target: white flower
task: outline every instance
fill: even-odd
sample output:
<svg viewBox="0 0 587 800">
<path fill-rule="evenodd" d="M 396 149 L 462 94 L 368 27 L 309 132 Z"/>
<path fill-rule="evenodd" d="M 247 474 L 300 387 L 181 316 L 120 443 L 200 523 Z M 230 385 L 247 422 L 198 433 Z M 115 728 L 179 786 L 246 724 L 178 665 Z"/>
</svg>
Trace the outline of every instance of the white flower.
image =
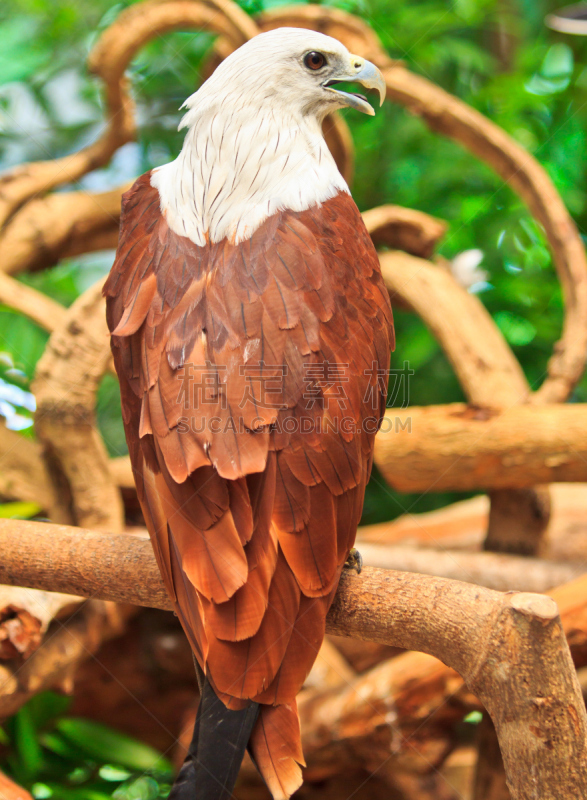
<svg viewBox="0 0 587 800">
<path fill-rule="evenodd" d="M 484 256 L 483 250 L 478 249 L 471 249 L 459 253 L 450 263 L 450 271 L 457 282 L 466 289 L 473 292 L 481 290 L 486 287 L 488 274 L 485 270 L 479 268 Z"/>
</svg>

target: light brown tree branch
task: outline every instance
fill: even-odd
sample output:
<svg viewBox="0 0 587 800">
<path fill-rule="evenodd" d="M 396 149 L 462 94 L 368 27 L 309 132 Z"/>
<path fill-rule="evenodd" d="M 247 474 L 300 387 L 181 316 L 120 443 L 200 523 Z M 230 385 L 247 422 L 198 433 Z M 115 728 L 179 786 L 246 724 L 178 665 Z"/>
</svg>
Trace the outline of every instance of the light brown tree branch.
<svg viewBox="0 0 587 800">
<path fill-rule="evenodd" d="M 519 488 L 558 481 L 587 481 L 587 409 L 581 404 L 542 406 L 515 406 L 496 414 L 462 404 L 450 404 L 446 406 L 430 406 L 388 410 L 382 428 L 375 440 L 375 462 L 390 485 L 402 492 Z"/>
<path fill-rule="evenodd" d="M 103 281 L 99 282 L 82 295 L 62 316 L 61 322 L 52 335 L 43 355 L 38 363 L 32 388 L 37 400 L 35 423 L 37 433 L 42 443 L 54 477 L 61 480 L 62 487 L 70 491 L 75 522 L 99 529 L 121 531 L 124 525 L 123 507 L 120 493 L 111 475 L 106 449 L 96 425 L 95 414 L 96 391 L 110 361 L 109 335 L 106 324 L 101 288 Z"/>
<path fill-rule="evenodd" d="M 446 549 L 420 548 L 397 545 L 370 544 L 365 542 L 357 544 L 365 565 L 375 567 L 435 576 L 472 583 L 499 591 L 543 592 L 574 579 L 577 575 L 577 566 L 540 559 L 486 552 L 472 553 Z"/>
<path fill-rule="evenodd" d="M 89 56 L 89 70 L 100 77 L 104 83 L 107 119 L 103 134 L 96 142 L 73 154 L 48 161 L 31 163 L 17 167 L 0 177 L 0 229 L 23 204 L 36 195 L 44 194 L 59 185 L 76 180 L 90 171 L 104 166 L 119 147 L 135 137 L 134 105 L 129 93 L 129 83 L 124 73 L 134 54 L 150 39 L 165 32 L 185 28 L 205 29 L 232 38 L 240 45 L 257 32 L 255 24 L 237 5 L 224 0 L 149 0 L 125 10 L 100 38 Z"/>
<path fill-rule="evenodd" d="M 448 225 L 443 221 L 435 218 L 423 212 L 394 205 L 386 205 L 373 208 L 363 213 L 363 219 L 373 241 L 376 246 L 384 246 L 424 258 L 430 258 L 440 240 L 446 232 Z"/>
<path fill-rule="evenodd" d="M 45 330 L 52 332 L 61 318 L 65 310 L 63 306 L 40 292 L 20 282 L 0 271 L 0 303 L 16 310 L 22 313 Z"/>
<path fill-rule="evenodd" d="M 19 661 L 6 665 L 0 665 L 0 718 L 5 718 L 13 714 L 33 696 L 46 689 L 55 689 L 68 693 L 72 692 L 75 673 L 79 664 L 97 651 L 103 642 L 122 634 L 127 620 L 137 613 L 136 607 L 97 600 L 88 600 L 64 622 L 56 622 L 39 648 L 23 663 Z"/>
<path fill-rule="evenodd" d="M 58 192 L 45 197 L 32 199 L 13 216 L 3 232 L 1 241 L 3 257 L 0 269 L 8 274 L 44 269 L 55 265 L 60 259 L 99 249 L 116 248 L 120 217 L 121 195 L 130 187 L 129 183 L 103 193 L 77 192 Z"/>
<path fill-rule="evenodd" d="M 523 593 L 502 594 L 466 583 L 418 575 L 366 568 L 361 576 L 344 573 L 328 619 L 328 631 L 430 653 L 458 672 L 492 716 L 499 737 L 513 800 L 533 800 L 537 795 L 546 800 L 587 793 L 587 715 L 555 602 L 546 596 Z M 40 523 L 0 520 L 1 581 L 54 589 L 164 608 L 170 607 L 148 540 L 133 536 L 97 533 Z M 584 595 L 581 608 L 571 615 L 575 619 L 586 607 Z"/>
</svg>

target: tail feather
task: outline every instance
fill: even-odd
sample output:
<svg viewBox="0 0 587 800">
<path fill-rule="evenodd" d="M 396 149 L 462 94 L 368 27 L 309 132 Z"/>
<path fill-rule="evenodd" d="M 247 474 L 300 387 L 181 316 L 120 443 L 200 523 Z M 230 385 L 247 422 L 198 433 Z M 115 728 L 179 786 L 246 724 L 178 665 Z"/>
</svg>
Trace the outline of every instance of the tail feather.
<svg viewBox="0 0 587 800">
<path fill-rule="evenodd" d="M 301 786 L 303 779 L 300 765 L 305 766 L 301 746 L 300 726 L 295 701 L 291 704 L 281 704 L 276 706 L 262 705 L 249 742 L 250 753 L 270 792 L 275 800 L 287 800 Z"/>
<path fill-rule="evenodd" d="M 259 707 L 257 703 L 251 702 L 244 708 L 237 710 L 229 710 L 218 697 L 207 679 L 203 682 L 193 737 L 186 758 L 167 800 L 227 800 L 231 797 L 245 751 L 258 716 Z"/>
</svg>

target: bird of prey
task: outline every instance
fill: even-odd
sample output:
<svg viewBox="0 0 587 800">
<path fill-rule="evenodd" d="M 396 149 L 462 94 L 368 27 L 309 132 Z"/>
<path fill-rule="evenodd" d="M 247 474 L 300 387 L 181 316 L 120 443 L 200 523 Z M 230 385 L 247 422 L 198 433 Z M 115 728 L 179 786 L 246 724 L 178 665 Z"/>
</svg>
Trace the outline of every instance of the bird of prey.
<svg viewBox="0 0 587 800">
<path fill-rule="evenodd" d="M 393 330 L 391 309 L 374 248 L 359 212 L 323 138 L 321 125 L 326 115 L 344 107 L 375 114 L 365 97 L 339 87 L 353 81 L 384 96 L 384 80 L 376 67 L 328 36 L 309 30 L 282 28 L 258 35 L 230 55 L 185 103 L 185 140 L 178 158 L 141 176 L 123 198 L 118 251 L 104 290 L 115 365 L 120 381 L 124 426 L 140 502 L 163 580 L 194 653 L 201 695 L 192 744 L 170 795 L 173 800 L 219 800 L 230 797 L 246 747 L 275 799 L 287 798 L 300 786 L 303 761 L 296 698 L 323 642 L 326 615 L 354 541 L 371 468 L 374 437 L 383 414 Z"/>
</svg>

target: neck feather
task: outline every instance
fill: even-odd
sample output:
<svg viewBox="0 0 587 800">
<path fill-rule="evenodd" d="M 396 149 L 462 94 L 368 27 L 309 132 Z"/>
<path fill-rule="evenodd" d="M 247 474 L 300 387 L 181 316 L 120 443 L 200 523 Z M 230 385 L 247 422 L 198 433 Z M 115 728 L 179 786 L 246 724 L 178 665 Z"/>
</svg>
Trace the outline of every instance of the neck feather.
<svg viewBox="0 0 587 800">
<path fill-rule="evenodd" d="M 315 118 L 281 115 L 277 118 L 271 109 L 240 108 L 239 113 L 225 114 L 217 107 L 207 109 L 194 120 L 187 133 L 181 153 L 175 161 L 153 170 L 150 183 L 159 191 L 162 210 L 172 230 L 201 246 L 207 241 L 218 242 L 225 238 L 237 243 L 250 237 L 268 217 L 281 210 L 302 211 L 326 201 L 341 191 L 348 192 L 348 186 L 340 174 L 323 138 L 319 122 Z"/>
</svg>

